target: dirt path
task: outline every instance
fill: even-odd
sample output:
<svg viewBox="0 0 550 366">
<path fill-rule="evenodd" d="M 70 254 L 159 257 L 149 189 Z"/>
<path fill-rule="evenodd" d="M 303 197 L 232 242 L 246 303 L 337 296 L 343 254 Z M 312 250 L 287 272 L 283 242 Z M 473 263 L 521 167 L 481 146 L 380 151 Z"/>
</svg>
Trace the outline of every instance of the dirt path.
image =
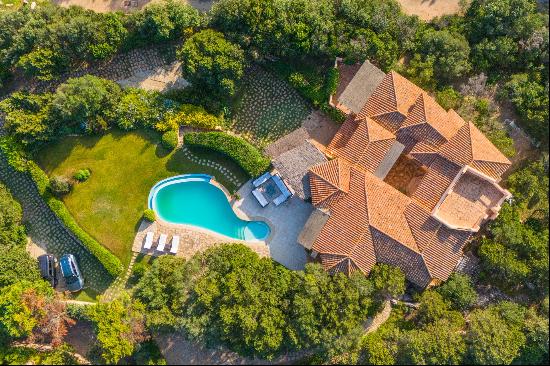
<svg viewBox="0 0 550 366">
<path fill-rule="evenodd" d="M 420 19 L 428 21 L 435 17 L 443 15 L 459 13 L 460 7 L 460 0 L 398 0 L 401 5 L 403 10 L 406 14 L 419 16 Z"/>
<path fill-rule="evenodd" d="M 30 348 L 36 350 L 40 352 L 48 352 L 54 350 L 53 346 L 31 343 L 12 343 L 11 346 L 13 347 Z M 72 354 L 77 360 L 80 364 L 89 365 L 91 364 L 87 359 L 80 354 L 78 353 L 72 353 Z"/>
<path fill-rule="evenodd" d="M 136 11 L 153 2 L 157 2 L 162 0 L 53 0 L 53 2 L 61 6 L 66 7 L 73 5 L 77 5 L 87 9 L 93 10 L 101 13 L 117 11 L 130 12 Z M 211 8 L 214 1 L 208 0 L 180 0 L 178 1 L 186 2 L 198 10 L 206 12 Z"/>
</svg>

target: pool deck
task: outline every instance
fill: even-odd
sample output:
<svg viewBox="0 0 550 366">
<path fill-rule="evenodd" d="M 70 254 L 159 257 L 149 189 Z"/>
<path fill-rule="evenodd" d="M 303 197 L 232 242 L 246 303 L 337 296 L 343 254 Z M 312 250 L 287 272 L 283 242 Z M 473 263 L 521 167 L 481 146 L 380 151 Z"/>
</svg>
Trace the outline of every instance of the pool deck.
<svg viewBox="0 0 550 366">
<path fill-rule="evenodd" d="M 303 269 L 307 261 L 306 253 L 302 246 L 297 243 L 297 238 L 309 216 L 313 210 L 313 206 L 297 197 L 292 197 L 280 206 L 276 206 L 272 203 L 262 209 L 252 194 L 252 184 L 249 180 L 239 189 L 238 194 L 241 198 L 236 201 L 231 198 L 223 186 L 213 182 L 225 192 L 237 216 L 245 220 L 254 221 L 259 220 L 264 221 L 270 226 L 271 232 L 266 241 L 249 242 L 230 238 L 211 231 L 191 226 L 169 223 L 158 219 L 152 223 L 143 219 L 136 234 L 132 248 L 133 252 L 156 256 L 167 254 L 174 255 L 169 253 L 172 235 L 180 235 L 180 242 L 177 256 L 188 258 L 199 252 L 221 243 L 242 243 L 263 257 L 268 256 L 290 269 L 297 270 Z M 150 231 L 154 232 L 153 247 L 148 250 L 143 249 L 145 234 Z M 164 251 L 160 252 L 155 249 L 157 245 L 160 234 L 167 234 L 168 238 Z"/>
<path fill-rule="evenodd" d="M 210 231 L 195 227 L 169 223 L 164 221 L 158 220 L 152 223 L 146 220 L 142 220 L 136 234 L 132 248 L 133 252 L 154 256 L 167 255 L 174 255 L 169 252 L 173 235 L 180 235 L 180 241 L 178 251 L 176 255 L 187 259 L 191 257 L 195 254 L 221 243 L 235 242 L 244 244 L 257 253 L 262 257 L 269 256 L 269 249 L 264 242 L 249 242 L 241 241 L 229 238 Z M 154 232 L 154 238 L 152 248 L 148 250 L 143 248 L 146 233 L 150 231 Z M 163 252 L 156 250 L 160 234 L 166 234 L 168 239 Z"/>
<path fill-rule="evenodd" d="M 271 233 L 266 243 L 269 248 L 269 256 L 286 267 L 293 270 L 302 270 L 307 262 L 307 256 L 303 247 L 297 242 L 297 238 L 314 208 L 311 204 L 304 201 L 296 196 L 290 198 L 279 206 L 275 206 L 271 201 L 266 207 L 262 208 L 252 194 L 253 187 L 251 181 L 247 181 L 237 192 L 241 199 L 233 204 L 234 211 L 242 218 L 249 220 L 261 220 L 267 222 L 271 229 Z"/>
</svg>

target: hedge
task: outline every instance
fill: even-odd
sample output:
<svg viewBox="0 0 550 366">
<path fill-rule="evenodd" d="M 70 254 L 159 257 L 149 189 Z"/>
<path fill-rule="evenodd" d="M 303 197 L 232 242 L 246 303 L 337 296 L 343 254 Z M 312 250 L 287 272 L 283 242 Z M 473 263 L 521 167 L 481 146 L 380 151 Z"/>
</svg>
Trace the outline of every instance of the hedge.
<svg viewBox="0 0 550 366">
<path fill-rule="evenodd" d="M 8 152 L 7 148 L 10 148 L 8 162 L 15 169 L 19 171 L 27 171 L 35 184 L 40 195 L 54 213 L 92 255 L 96 257 L 100 263 L 104 266 L 108 273 L 115 277 L 121 274 L 123 270 L 123 266 L 120 260 L 107 249 L 94 239 L 78 225 L 66 207 L 63 202 L 54 197 L 49 190 L 49 179 L 45 172 L 32 160 L 26 160 L 26 169 L 21 169 L 23 159 L 20 155 L 16 159 L 17 153 L 16 149 L 13 149 L 13 145 L 0 143 L 0 147 L 4 153 Z"/>
<path fill-rule="evenodd" d="M 257 149 L 252 145 L 241 138 L 221 132 L 193 132 L 184 135 L 184 143 L 189 146 L 196 146 L 213 150 L 221 153 L 227 156 L 239 164 L 248 175 L 252 177 L 258 176 L 269 168 L 270 164 L 270 160 L 266 157 Z"/>
<path fill-rule="evenodd" d="M 43 197 L 50 208 L 63 223 L 80 241 L 91 254 L 95 256 L 98 260 L 112 276 L 116 277 L 122 273 L 123 269 L 123 265 L 119 259 L 107 249 L 94 239 L 79 226 L 74 219 L 62 201 L 54 197 L 47 191 Z"/>
</svg>

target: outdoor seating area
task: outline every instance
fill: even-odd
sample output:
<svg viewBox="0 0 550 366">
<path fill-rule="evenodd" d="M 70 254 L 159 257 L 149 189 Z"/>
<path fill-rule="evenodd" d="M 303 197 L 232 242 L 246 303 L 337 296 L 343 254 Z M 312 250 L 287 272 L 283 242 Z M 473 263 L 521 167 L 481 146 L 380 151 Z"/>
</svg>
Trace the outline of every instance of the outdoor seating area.
<svg viewBox="0 0 550 366">
<path fill-rule="evenodd" d="M 275 170 L 272 172 L 267 172 L 252 182 L 253 187 L 252 194 L 260 205 L 262 207 L 266 207 L 271 201 L 276 206 L 278 206 L 294 195 L 294 191 L 288 186 Z"/>
<path fill-rule="evenodd" d="M 168 235 L 161 233 L 158 239 L 156 250 L 160 252 L 164 252 L 167 243 Z M 150 231 L 146 233 L 144 242 L 143 249 L 150 250 L 154 241 L 154 232 Z M 178 251 L 180 239 L 178 235 L 173 235 L 172 238 L 169 252 L 175 255 Z"/>
</svg>

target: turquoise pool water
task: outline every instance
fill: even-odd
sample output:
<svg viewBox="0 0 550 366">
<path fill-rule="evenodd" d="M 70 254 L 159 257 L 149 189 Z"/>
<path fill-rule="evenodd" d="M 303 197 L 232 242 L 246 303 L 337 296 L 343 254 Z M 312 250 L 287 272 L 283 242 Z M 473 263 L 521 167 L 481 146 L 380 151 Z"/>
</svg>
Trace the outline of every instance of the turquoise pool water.
<svg viewBox="0 0 550 366">
<path fill-rule="evenodd" d="M 237 217 L 229 203 L 225 194 L 221 189 L 210 183 L 211 176 L 199 174 L 190 174 L 169 178 L 159 182 L 151 190 L 149 197 L 149 205 L 162 220 L 173 223 L 190 225 L 210 230 L 234 239 L 251 241 L 256 240 L 262 240 L 268 237 L 270 232 L 269 226 L 264 221 L 246 221 Z"/>
</svg>

